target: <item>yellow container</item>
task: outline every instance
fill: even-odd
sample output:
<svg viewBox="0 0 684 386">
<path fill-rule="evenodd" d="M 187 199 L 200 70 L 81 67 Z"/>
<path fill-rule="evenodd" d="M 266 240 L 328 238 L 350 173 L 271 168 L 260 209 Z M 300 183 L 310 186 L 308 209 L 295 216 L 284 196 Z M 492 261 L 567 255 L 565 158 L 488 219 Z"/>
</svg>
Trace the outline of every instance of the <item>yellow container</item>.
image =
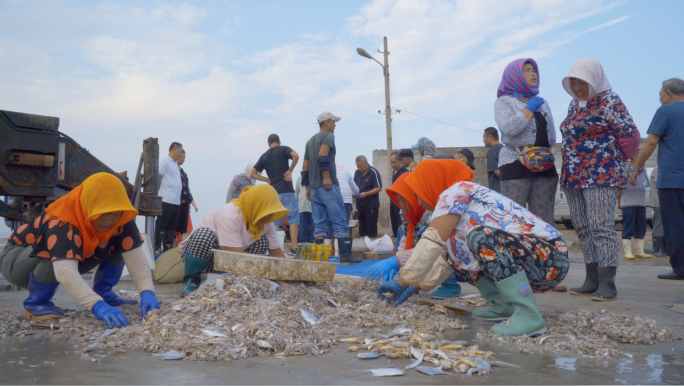
<svg viewBox="0 0 684 386">
<path fill-rule="evenodd" d="M 331 246 L 329 245 L 315 244 L 316 245 L 312 245 L 313 252 L 313 258 L 312 260 L 320 262 L 329 262 L 329 258 L 331 253 Z"/>
<path fill-rule="evenodd" d="M 296 254 L 296 259 L 303 260 L 313 260 L 313 258 L 315 254 L 315 244 L 305 243 L 299 243 L 297 247 Z"/>
</svg>

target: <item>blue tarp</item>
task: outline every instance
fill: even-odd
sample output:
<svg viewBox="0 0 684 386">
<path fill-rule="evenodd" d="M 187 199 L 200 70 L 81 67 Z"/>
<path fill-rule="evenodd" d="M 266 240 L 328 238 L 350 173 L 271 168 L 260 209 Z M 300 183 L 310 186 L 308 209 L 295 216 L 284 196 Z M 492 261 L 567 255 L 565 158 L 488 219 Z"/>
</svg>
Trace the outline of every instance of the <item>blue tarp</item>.
<svg viewBox="0 0 684 386">
<path fill-rule="evenodd" d="M 382 260 L 365 260 L 360 264 L 338 265 L 336 272 L 338 274 L 353 276 L 366 277 L 366 270 L 371 266 Z M 330 258 L 329 262 L 334 263 L 339 263 L 339 258 Z"/>
</svg>

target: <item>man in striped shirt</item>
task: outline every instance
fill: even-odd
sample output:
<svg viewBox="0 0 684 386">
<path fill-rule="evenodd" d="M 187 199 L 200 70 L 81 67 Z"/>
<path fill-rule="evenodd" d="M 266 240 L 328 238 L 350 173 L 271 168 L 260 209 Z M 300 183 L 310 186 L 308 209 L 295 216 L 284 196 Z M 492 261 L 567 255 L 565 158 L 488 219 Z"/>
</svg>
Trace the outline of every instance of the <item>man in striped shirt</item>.
<svg viewBox="0 0 684 386">
<path fill-rule="evenodd" d="M 369 165 L 365 156 L 361 155 L 356 158 L 357 170 L 354 175 L 354 181 L 359 189 L 360 193 L 356 200 L 356 204 L 359 215 L 359 233 L 361 237 L 377 238 L 378 229 L 377 226 L 380 203 L 379 194 L 382 189 L 382 183 L 380 174 L 377 169 Z"/>
</svg>

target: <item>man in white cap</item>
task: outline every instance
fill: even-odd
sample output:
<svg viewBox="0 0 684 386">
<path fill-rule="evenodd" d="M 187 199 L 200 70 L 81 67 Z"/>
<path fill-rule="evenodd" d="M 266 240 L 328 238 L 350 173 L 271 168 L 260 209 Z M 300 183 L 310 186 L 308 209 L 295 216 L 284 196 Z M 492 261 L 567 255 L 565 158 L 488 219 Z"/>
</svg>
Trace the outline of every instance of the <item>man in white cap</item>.
<svg viewBox="0 0 684 386">
<path fill-rule="evenodd" d="M 332 224 L 335 236 L 338 240 L 340 256 L 340 263 L 347 264 L 358 264 L 363 261 L 352 256 L 352 240 L 349 236 L 349 230 L 344 203 L 337 178 L 336 173 L 335 159 L 336 149 L 334 141 L 334 131 L 336 124 L 341 118 L 334 115 L 330 112 L 323 112 L 318 116 L 317 121 L 321 130 L 309 140 L 306 145 L 302 170 L 302 186 L 306 187 L 307 197 L 311 202 L 314 227 L 314 235 L 317 244 L 323 244 L 328 228 L 328 220 Z"/>
</svg>

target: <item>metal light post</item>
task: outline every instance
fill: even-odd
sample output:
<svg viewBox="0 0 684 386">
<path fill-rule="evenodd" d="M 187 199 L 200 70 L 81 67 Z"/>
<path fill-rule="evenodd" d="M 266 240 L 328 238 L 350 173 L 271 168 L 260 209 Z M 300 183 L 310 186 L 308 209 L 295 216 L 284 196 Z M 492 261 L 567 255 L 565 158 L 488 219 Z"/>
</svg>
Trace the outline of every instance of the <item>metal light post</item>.
<svg viewBox="0 0 684 386">
<path fill-rule="evenodd" d="M 377 50 L 384 54 L 384 65 L 378 61 L 362 48 L 357 48 L 357 53 L 361 56 L 373 60 L 383 67 L 383 72 L 385 79 L 385 100 L 386 106 L 385 110 L 386 122 L 387 156 L 388 174 L 387 187 L 391 186 L 392 176 L 392 168 L 390 162 L 390 156 L 392 152 L 391 120 L 390 93 L 389 83 L 388 56 L 389 54 L 387 42 L 387 38 L 384 36 L 384 52 Z"/>
</svg>

